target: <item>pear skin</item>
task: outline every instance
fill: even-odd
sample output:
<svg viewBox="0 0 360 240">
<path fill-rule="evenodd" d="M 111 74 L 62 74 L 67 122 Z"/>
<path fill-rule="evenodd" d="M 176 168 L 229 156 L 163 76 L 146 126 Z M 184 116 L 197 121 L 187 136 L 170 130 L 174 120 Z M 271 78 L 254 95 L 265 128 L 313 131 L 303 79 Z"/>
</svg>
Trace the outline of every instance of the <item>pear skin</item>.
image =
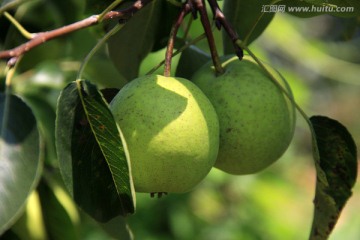
<svg viewBox="0 0 360 240">
<path fill-rule="evenodd" d="M 246 55 L 242 61 L 235 57 L 226 57 L 222 65 L 226 72 L 218 77 L 210 62 L 197 71 L 191 79 L 202 90 L 212 103 L 218 115 L 220 127 L 220 145 L 219 152 L 215 167 L 228 173 L 237 175 L 250 174 L 258 172 L 264 169 L 281 157 L 288 147 L 293 137 L 295 125 L 295 108 L 291 102 L 259 65 Z M 288 85 L 284 79 L 277 71 L 270 67 L 266 66 L 271 73 L 292 97 L 291 91 Z"/>
<path fill-rule="evenodd" d="M 219 125 L 216 113 L 209 100 L 197 86 L 188 80 L 181 78 L 166 77 L 158 75 L 151 75 L 138 78 L 127 84 L 115 97 L 110 104 L 110 108 L 117 123 L 123 133 L 129 152 L 135 191 L 140 192 L 160 193 L 164 192 L 181 193 L 189 191 L 204 179 L 215 163 L 219 146 Z"/>
</svg>

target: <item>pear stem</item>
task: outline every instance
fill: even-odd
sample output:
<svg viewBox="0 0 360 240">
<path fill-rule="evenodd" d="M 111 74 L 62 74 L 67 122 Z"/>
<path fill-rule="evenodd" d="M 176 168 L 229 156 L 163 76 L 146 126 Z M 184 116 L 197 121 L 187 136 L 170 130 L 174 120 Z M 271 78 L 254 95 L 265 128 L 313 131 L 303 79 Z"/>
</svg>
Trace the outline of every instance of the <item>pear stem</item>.
<svg viewBox="0 0 360 240">
<path fill-rule="evenodd" d="M 208 18 L 208 16 L 205 5 L 203 0 L 192 0 L 193 3 L 196 8 L 199 12 L 200 13 L 200 17 L 208 42 L 213 62 L 215 69 L 217 75 L 220 75 L 224 73 L 224 70 L 221 64 L 221 63 L 216 46 L 214 37 L 212 31 L 210 22 Z"/>
<path fill-rule="evenodd" d="M 165 55 L 164 74 L 165 77 L 170 77 L 171 73 L 171 63 L 173 55 L 174 44 L 176 39 L 177 33 L 183 21 L 185 16 L 190 12 L 190 5 L 186 3 L 187 4 L 184 4 L 182 9 L 178 17 L 175 21 L 172 27 L 169 38 Z"/>
<path fill-rule="evenodd" d="M 194 39 L 188 42 L 180 48 L 173 53 L 172 57 L 173 57 L 179 54 L 184 51 L 184 50 L 192 45 L 193 45 L 202 40 L 207 36 L 203 33 Z M 154 73 L 157 70 L 163 65 L 164 65 L 166 61 L 165 59 L 163 60 L 155 66 L 149 71 L 145 74 L 147 75 L 150 75 Z"/>
<path fill-rule="evenodd" d="M 216 27 L 220 30 L 222 26 L 230 38 L 232 40 L 236 55 L 237 55 L 240 60 L 243 58 L 243 49 L 235 42 L 240 39 L 239 38 L 236 32 L 229 22 L 227 20 L 225 16 L 219 6 L 216 0 L 208 0 L 214 16 Z"/>
</svg>

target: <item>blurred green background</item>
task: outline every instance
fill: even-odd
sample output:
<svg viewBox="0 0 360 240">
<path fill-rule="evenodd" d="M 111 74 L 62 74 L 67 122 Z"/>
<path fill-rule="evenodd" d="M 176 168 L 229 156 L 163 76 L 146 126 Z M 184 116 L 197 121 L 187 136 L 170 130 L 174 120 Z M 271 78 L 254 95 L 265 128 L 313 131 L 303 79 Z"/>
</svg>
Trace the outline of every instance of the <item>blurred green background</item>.
<svg viewBox="0 0 360 240">
<path fill-rule="evenodd" d="M 183 240 L 194 239 L 214 240 L 299 239 L 306 239 L 310 231 L 312 220 L 315 185 L 315 170 L 312 157 L 310 132 L 304 119 L 298 113 L 298 118 L 295 136 L 290 147 L 280 160 L 267 169 L 258 174 L 246 176 L 232 176 L 213 169 L 204 181 L 191 192 L 181 195 L 171 194 L 161 198 L 150 198 L 150 194 L 137 194 L 137 213 L 125 219 L 136 239 L 148 240 L 175 239 Z M 358 111 L 360 104 L 360 18 L 337 18 L 326 15 L 310 18 L 299 18 L 283 13 L 278 13 L 267 29 L 250 47 L 260 58 L 270 63 L 285 76 L 293 90 L 297 102 L 308 115 L 325 115 L 338 120 L 345 125 L 352 134 L 358 147 L 360 142 L 360 115 Z M 86 54 L 96 43 L 101 27 L 93 27 L 47 43 L 29 52 L 22 61 L 14 81 L 14 91 L 30 99 L 43 101 L 47 108 L 49 121 L 54 117 L 57 97 L 62 88 L 69 82 L 75 80 L 77 72 Z M 57 1 L 51 1 L 44 5 L 41 1 L 32 1 L 19 7 L 15 15 L 30 32 L 49 30 L 85 17 L 81 11 L 84 7 L 82 1 L 68 0 L 64 6 Z M 330 239 L 335 240 L 354 240 L 360 238 L 360 186 L 358 181 L 351 197 L 342 214 Z M 94 56 L 84 75 L 101 87 L 121 87 L 125 83 L 108 58 L 105 47 Z M 78 210 L 71 209 L 80 239 L 108 239 L 112 238 L 100 226 Z M 7 49 L 17 45 L 24 40 L 4 17 L 0 17 L 0 48 Z M 144 75 L 164 58 L 165 49 L 162 49 L 149 55 L 141 64 L 140 75 Z M 54 151 L 47 151 L 46 162 L 54 172 L 58 168 Z M 194 38 L 203 32 L 198 21 L 195 21 L 189 33 L 189 37 Z M 0 61 L 0 77 L 3 82 L 6 62 Z M 203 40 L 196 45 L 208 53 L 207 41 Z M 215 30 L 217 42 L 221 51 L 221 34 Z M 173 72 L 174 74 L 179 56 L 174 58 Z M 68 10 L 70 5 L 79 10 Z M 44 130 L 53 127 L 42 125 Z M 54 137 L 48 132 L 49 139 Z M 62 199 L 70 200 L 64 195 Z"/>
</svg>

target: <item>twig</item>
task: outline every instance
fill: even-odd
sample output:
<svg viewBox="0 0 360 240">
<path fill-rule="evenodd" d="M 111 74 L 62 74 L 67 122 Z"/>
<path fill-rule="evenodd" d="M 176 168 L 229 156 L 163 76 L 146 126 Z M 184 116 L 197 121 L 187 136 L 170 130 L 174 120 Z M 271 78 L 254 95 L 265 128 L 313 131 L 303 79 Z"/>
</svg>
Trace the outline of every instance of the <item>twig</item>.
<svg viewBox="0 0 360 240">
<path fill-rule="evenodd" d="M 16 58 L 22 55 L 26 52 L 37 46 L 42 44 L 52 39 L 59 37 L 86 27 L 91 26 L 97 24 L 98 20 L 96 16 L 92 16 L 90 17 L 75 23 L 56 29 L 51 31 L 34 34 L 33 38 L 27 42 L 15 48 L 9 50 L 1 51 L 0 54 L 0 59 Z"/>
<path fill-rule="evenodd" d="M 192 45 L 194 45 L 198 42 L 202 40 L 207 37 L 206 36 L 205 33 L 202 34 L 191 41 L 187 43 L 177 50 L 172 54 L 172 57 L 174 57 L 184 51 L 184 50 Z M 145 74 L 147 75 L 151 75 L 152 74 L 162 66 L 165 62 L 165 60 L 162 60 L 160 63 L 155 66 L 149 71 Z"/>
<path fill-rule="evenodd" d="M 235 49 L 236 54 L 240 60 L 243 58 L 243 50 L 236 43 L 236 41 L 240 39 L 239 38 L 236 32 L 230 24 L 225 17 L 218 4 L 216 0 L 208 0 L 208 1 L 210 5 L 214 16 L 216 26 L 220 30 L 222 25 L 229 36 L 233 43 L 233 45 Z"/>
<path fill-rule="evenodd" d="M 37 33 L 33 35 L 33 38 L 27 42 L 15 48 L 9 50 L 1 51 L 0 54 L 0 59 L 17 59 L 17 58 L 35 47 L 40 45 L 48 41 L 67 34 L 71 33 L 75 31 L 95 25 L 99 23 L 98 15 L 94 15 L 87 18 L 51 31 Z M 132 17 L 137 11 L 141 9 L 152 0 L 137 0 L 133 5 L 125 9 L 117 11 L 111 11 L 104 15 L 103 21 L 107 20 L 116 19 L 128 19 Z"/>
<path fill-rule="evenodd" d="M 169 77 L 171 73 L 171 64 L 173 53 L 174 45 L 177 33 L 180 26 L 183 21 L 185 16 L 190 12 L 191 8 L 189 4 L 187 3 L 185 3 L 177 19 L 173 25 L 171 31 L 169 39 L 167 46 L 165 57 L 164 74 L 164 76 Z"/>
<path fill-rule="evenodd" d="M 26 39 L 31 39 L 33 38 L 33 34 L 27 31 L 14 17 L 7 12 L 4 12 L 4 15 L 15 27 Z"/>
<path fill-rule="evenodd" d="M 192 0 L 196 8 L 199 12 L 201 21 L 206 34 L 210 50 L 216 73 L 220 74 L 224 73 L 224 69 L 222 68 L 220 59 L 217 51 L 215 42 L 211 27 L 203 0 Z"/>
<path fill-rule="evenodd" d="M 103 20 L 106 14 L 111 11 L 116 7 L 124 1 L 122 0 L 114 0 L 102 13 L 98 15 L 98 20 L 100 24 Z"/>
<path fill-rule="evenodd" d="M 184 40 L 189 36 L 189 32 L 194 19 L 195 18 L 190 17 L 192 18 L 189 18 L 188 22 L 184 30 L 184 33 L 182 39 L 184 39 Z"/>
</svg>

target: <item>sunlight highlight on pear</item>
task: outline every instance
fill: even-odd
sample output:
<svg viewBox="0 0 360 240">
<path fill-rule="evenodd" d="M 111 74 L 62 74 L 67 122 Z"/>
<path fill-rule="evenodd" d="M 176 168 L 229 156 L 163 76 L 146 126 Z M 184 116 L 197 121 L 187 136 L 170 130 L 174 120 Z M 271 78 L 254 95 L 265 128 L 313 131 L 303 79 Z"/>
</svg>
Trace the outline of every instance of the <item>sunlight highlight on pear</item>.
<svg viewBox="0 0 360 240">
<path fill-rule="evenodd" d="M 128 146 L 135 190 L 139 192 L 172 192 L 179 193 L 189 191 L 199 183 L 209 172 L 215 163 L 219 146 L 219 127 L 216 113 L 211 103 L 198 87 L 188 80 L 181 78 L 166 77 L 158 75 L 139 77 L 126 85 L 116 96 L 111 103 L 110 107 L 117 123 L 123 133 Z"/>
</svg>

